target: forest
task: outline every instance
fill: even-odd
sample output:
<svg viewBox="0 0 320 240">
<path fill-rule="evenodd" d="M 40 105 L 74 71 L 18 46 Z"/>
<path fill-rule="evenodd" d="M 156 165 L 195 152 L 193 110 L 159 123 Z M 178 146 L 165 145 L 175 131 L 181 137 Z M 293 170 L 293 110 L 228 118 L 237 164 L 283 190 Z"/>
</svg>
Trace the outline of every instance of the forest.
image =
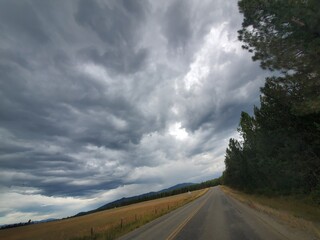
<svg viewBox="0 0 320 240">
<path fill-rule="evenodd" d="M 251 53 L 253 61 L 258 61 L 262 69 L 269 73 L 264 85 L 260 91 L 260 106 L 255 106 L 252 115 L 242 111 L 238 130 L 240 135 L 239 139 L 230 139 L 225 158 L 226 169 L 223 174 L 223 183 L 237 189 L 253 193 L 259 193 L 269 195 L 297 195 L 310 196 L 316 203 L 320 204 L 320 0 L 240 0 L 238 3 L 239 9 L 243 16 L 242 28 L 238 32 L 238 39 L 244 43 L 242 47 Z"/>
</svg>

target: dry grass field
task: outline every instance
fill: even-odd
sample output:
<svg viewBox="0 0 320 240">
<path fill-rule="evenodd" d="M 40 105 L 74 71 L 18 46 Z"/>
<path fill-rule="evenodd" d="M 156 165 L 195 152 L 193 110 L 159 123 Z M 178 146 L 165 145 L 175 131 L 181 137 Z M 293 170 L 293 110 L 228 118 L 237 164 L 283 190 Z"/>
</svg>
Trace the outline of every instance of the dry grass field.
<svg viewBox="0 0 320 240">
<path fill-rule="evenodd" d="M 130 231 L 148 222 L 181 206 L 197 198 L 205 193 L 209 189 L 206 189 L 159 199 L 139 203 L 127 206 L 99 212 L 79 217 L 50 222 L 8 229 L 0 230 L 0 239 L 12 240 L 25 239 L 30 239 L 34 240 L 41 239 L 45 240 L 80 239 L 113 239 Z"/>
<path fill-rule="evenodd" d="M 320 238 L 320 210 L 319 206 L 308 204 L 306 201 L 293 198 L 294 197 L 269 197 L 258 195 L 252 195 L 243 193 L 227 187 L 225 186 L 221 186 L 221 189 L 226 193 L 244 203 L 257 210 L 265 213 L 274 217 L 281 222 L 288 224 L 295 228 L 301 229 L 310 233 Z"/>
</svg>

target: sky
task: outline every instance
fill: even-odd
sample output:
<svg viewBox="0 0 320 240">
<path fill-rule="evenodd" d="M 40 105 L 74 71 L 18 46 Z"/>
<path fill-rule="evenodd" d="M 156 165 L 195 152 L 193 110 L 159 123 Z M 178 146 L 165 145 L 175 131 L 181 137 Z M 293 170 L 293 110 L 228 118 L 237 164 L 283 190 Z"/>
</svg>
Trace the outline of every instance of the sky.
<svg viewBox="0 0 320 240">
<path fill-rule="evenodd" d="M 96 208 L 116 199 L 162 189 L 184 182 L 198 182 L 219 177 L 224 169 L 224 157 L 229 138 L 238 136 L 236 131 L 241 111 L 252 113 L 253 105 L 259 105 L 259 88 L 263 86 L 265 74 L 246 51 L 241 49 L 241 44 L 237 39 L 237 30 L 241 28 L 242 17 L 238 11 L 236 0 L 171 0 L 165 1 L 131 0 L 54 0 L 2 0 L 0 4 L 0 224 L 65 217 Z"/>
</svg>

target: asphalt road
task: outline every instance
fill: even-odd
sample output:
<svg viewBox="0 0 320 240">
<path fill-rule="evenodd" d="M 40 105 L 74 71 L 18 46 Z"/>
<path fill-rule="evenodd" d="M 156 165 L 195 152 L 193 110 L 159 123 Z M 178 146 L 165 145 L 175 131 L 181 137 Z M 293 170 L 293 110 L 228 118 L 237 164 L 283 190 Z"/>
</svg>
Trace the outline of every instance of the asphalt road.
<svg viewBox="0 0 320 240">
<path fill-rule="evenodd" d="M 186 205 L 145 225 L 122 237 L 121 240 L 158 240 L 156 239 L 170 240 L 174 239 L 179 240 L 244 240 L 250 239 L 255 240 L 272 240 L 295 239 L 300 239 L 285 228 L 276 223 L 270 218 L 229 197 L 218 187 L 214 187 L 208 191 L 205 195 Z"/>
</svg>

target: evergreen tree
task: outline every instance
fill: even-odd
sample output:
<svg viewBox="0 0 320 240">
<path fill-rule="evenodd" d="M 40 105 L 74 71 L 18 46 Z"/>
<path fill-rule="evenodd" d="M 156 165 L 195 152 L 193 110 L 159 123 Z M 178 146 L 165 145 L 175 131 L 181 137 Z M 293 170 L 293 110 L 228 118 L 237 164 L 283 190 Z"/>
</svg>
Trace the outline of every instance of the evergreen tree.
<svg viewBox="0 0 320 240">
<path fill-rule="evenodd" d="M 292 89 L 298 95 L 303 95 L 303 97 L 292 102 L 292 108 L 298 114 L 302 114 L 319 113 L 320 109 L 320 4 L 319 0 L 242 0 L 238 2 L 240 11 L 244 14 L 244 19 L 241 30 L 239 30 L 239 39 L 244 42 L 243 48 L 248 50 L 254 53 L 253 58 L 254 61 L 259 60 L 262 68 L 272 70 L 270 71 L 278 70 L 288 77 L 278 79 L 281 83 Z"/>
<path fill-rule="evenodd" d="M 238 188 L 260 192 L 278 194 L 313 194 L 320 202 L 320 0 L 239 0 L 239 10 L 245 15 L 241 30 L 239 30 L 239 39 L 244 42 L 243 48 L 253 53 L 253 61 L 260 61 L 262 68 L 277 72 L 274 76 L 268 77 L 264 86 L 261 90 L 260 108 L 255 107 L 253 118 L 245 112 L 241 114 L 240 124 L 238 129 L 243 139 L 240 143 L 234 139 L 230 140 L 225 159 L 226 167 L 223 177 L 225 183 Z"/>
</svg>

